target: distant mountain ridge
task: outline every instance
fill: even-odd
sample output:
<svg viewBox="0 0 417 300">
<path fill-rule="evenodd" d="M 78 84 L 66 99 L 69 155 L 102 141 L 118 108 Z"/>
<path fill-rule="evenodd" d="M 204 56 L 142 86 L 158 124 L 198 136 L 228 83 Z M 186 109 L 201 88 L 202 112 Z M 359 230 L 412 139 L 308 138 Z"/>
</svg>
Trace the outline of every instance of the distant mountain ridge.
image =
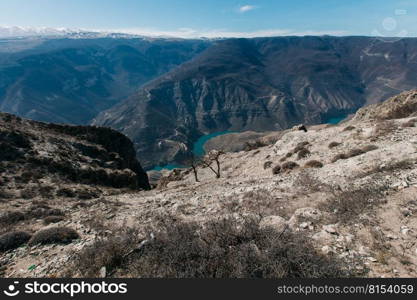
<svg viewBox="0 0 417 300">
<path fill-rule="evenodd" d="M 311 36 L 243 39 L 232 39 L 216 41 L 200 55 L 147 84 L 127 100 L 102 113 L 92 123 L 96 125 L 108 126 L 123 132 L 132 139 L 145 167 L 179 161 L 188 155 L 193 142 L 200 136 L 218 131 L 231 130 L 235 131 L 248 130 L 264 131 L 285 129 L 299 123 L 316 124 L 330 118 L 353 112 L 365 105 L 378 102 L 402 91 L 415 88 L 417 84 L 417 39 L 411 38 L 389 42 L 369 37 L 317 37 Z"/>
<path fill-rule="evenodd" d="M 199 40 L 152 39 L 134 38 L 83 38 L 73 39 L 64 37 L 51 39 L 45 38 L 11 39 L 0 39 L 0 111 L 5 112 L 40 121 L 76 124 L 86 124 L 100 112 L 109 108 L 132 94 L 145 83 L 163 74 L 193 57 L 205 49 L 208 45 L 207 41 Z"/>
</svg>

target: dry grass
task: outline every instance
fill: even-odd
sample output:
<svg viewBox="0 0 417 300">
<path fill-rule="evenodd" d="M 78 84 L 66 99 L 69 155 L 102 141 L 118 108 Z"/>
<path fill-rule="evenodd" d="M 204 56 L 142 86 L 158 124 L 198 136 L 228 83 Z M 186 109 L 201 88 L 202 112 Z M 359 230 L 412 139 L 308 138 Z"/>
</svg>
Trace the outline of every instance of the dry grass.
<svg viewBox="0 0 417 300">
<path fill-rule="evenodd" d="M 127 242 L 131 238 L 123 234 L 117 238 L 113 238 L 97 243 L 80 253 L 72 269 L 80 270 L 82 276 L 96 276 L 101 266 L 108 266 L 110 270 L 115 270 L 115 276 L 120 275 L 137 278 L 314 278 L 350 277 L 355 276 L 344 262 L 334 257 L 330 258 L 315 251 L 313 247 L 305 236 L 287 231 L 278 232 L 270 228 L 262 229 L 259 225 L 259 220 L 250 218 L 243 218 L 239 221 L 232 219 L 221 219 L 209 222 L 204 225 L 193 223 L 178 222 L 166 217 L 157 227 L 151 230 L 156 234 L 154 238 L 138 247 L 138 243 Z"/>
<path fill-rule="evenodd" d="M 396 125 L 395 121 L 391 120 L 383 120 L 377 122 L 374 128 L 373 138 L 378 138 L 383 137 L 387 135 L 389 135 L 393 133 L 397 130 L 398 126 Z"/>
<path fill-rule="evenodd" d="M 284 212 L 282 207 L 283 203 L 279 199 L 275 198 L 269 190 L 261 188 L 262 189 L 258 189 L 244 193 L 241 199 L 237 196 L 230 196 L 225 198 L 221 203 L 222 207 L 226 213 L 242 213 L 242 212 L 254 214 L 261 216 L 278 215 L 282 215 Z"/>
<path fill-rule="evenodd" d="M 272 173 L 273 175 L 277 175 L 277 174 L 281 173 L 281 171 L 282 169 L 280 165 L 276 165 L 276 166 L 272 168 Z"/>
<path fill-rule="evenodd" d="M 296 163 L 291 161 L 287 162 L 286 161 L 283 165 L 282 163 L 281 169 L 282 167 L 282 171 L 290 171 L 295 169 L 299 167 L 300 166 Z"/>
<path fill-rule="evenodd" d="M 44 229 L 35 233 L 29 241 L 29 245 L 44 244 L 66 244 L 71 242 L 75 239 L 78 239 L 79 237 L 78 233 L 74 230 L 70 228 L 66 227 L 53 227 L 51 228 Z"/>
<path fill-rule="evenodd" d="M 273 163 L 272 161 L 268 161 L 266 162 L 265 162 L 263 167 L 264 169 L 265 170 L 271 168 L 271 167 Z"/>
<path fill-rule="evenodd" d="M 121 229 L 113 228 L 115 234 L 108 238 L 99 238 L 91 245 L 83 249 L 80 253 L 76 253 L 75 260 L 76 270 L 84 277 L 97 277 L 101 268 L 105 267 L 108 274 L 112 273 L 126 261 L 128 255 L 139 245 L 141 240 L 139 237 L 137 230 L 131 228 Z"/>
<path fill-rule="evenodd" d="M 392 173 L 399 170 L 405 170 L 414 168 L 415 161 L 410 159 L 406 159 L 404 160 L 391 162 L 383 165 L 375 165 L 368 170 L 362 172 L 357 175 L 358 178 L 363 178 L 372 175 L 382 173 Z"/>
<path fill-rule="evenodd" d="M 405 128 L 414 127 L 415 127 L 415 125 L 417 121 L 414 119 L 412 119 L 406 122 L 401 124 L 401 127 Z"/>
<path fill-rule="evenodd" d="M 341 145 L 343 143 L 335 142 L 331 142 L 328 146 L 329 149 L 332 149 L 337 147 Z"/>
<path fill-rule="evenodd" d="M 315 160 L 311 160 L 307 162 L 304 166 L 306 168 L 322 168 L 324 166 L 322 162 Z"/>
<path fill-rule="evenodd" d="M 18 248 L 19 247 L 28 242 L 31 237 L 28 233 L 20 231 L 12 231 L 14 232 L 9 232 L 4 234 L 0 236 L 0 252 L 2 252 Z"/>
<path fill-rule="evenodd" d="M 342 153 L 338 154 L 332 159 L 332 163 L 333 163 L 341 159 L 347 159 L 361 155 L 371 151 L 377 150 L 378 148 L 377 146 L 373 145 L 368 145 L 362 148 L 356 148 L 352 149 L 346 153 Z"/>
<path fill-rule="evenodd" d="M 303 159 L 309 156 L 311 153 L 308 149 L 304 148 L 303 148 L 299 150 L 297 156 L 297 158 L 298 160 Z"/>
<path fill-rule="evenodd" d="M 355 130 L 357 128 L 354 126 L 348 126 L 343 129 L 344 132 L 349 131 Z"/>
<path fill-rule="evenodd" d="M 48 216 L 44 218 L 43 223 L 46 225 L 48 225 L 53 223 L 57 223 L 62 221 L 65 220 L 65 217 L 61 216 Z"/>
<path fill-rule="evenodd" d="M 304 150 L 308 145 L 309 147 L 310 143 L 306 141 L 298 143 L 292 152 L 293 153 L 299 153 L 297 152 Z"/>
<path fill-rule="evenodd" d="M 333 196 L 325 202 L 319 205 L 319 209 L 331 213 L 334 219 L 330 222 L 339 222 L 345 224 L 351 224 L 357 221 L 362 214 L 369 212 L 373 208 L 383 203 L 383 188 L 373 186 L 371 187 L 366 187 L 359 189 L 352 189 L 340 192 L 333 192 Z"/>
</svg>

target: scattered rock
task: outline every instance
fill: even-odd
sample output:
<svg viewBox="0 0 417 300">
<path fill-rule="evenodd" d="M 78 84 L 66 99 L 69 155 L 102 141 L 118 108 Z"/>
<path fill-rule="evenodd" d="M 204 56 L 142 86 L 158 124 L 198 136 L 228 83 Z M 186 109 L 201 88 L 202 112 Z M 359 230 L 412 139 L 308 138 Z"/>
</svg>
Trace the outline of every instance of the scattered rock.
<svg viewBox="0 0 417 300">
<path fill-rule="evenodd" d="M 323 230 L 324 230 L 329 233 L 332 234 L 337 235 L 339 234 L 337 230 L 337 226 L 336 224 L 333 224 L 329 225 L 325 225 L 323 226 Z"/>
<path fill-rule="evenodd" d="M 288 222 L 288 223 L 291 228 L 295 228 L 299 224 L 306 222 L 310 222 L 310 224 L 315 224 L 319 222 L 317 221 L 320 221 L 322 217 L 322 213 L 317 209 L 309 207 L 305 207 L 307 208 L 301 208 L 296 210 L 293 215 Z"/>
<path fill-rule="evenodd" d="M 104 266 L 100 269 L 99 274 L 100 278 L 106 278 L 107 274 L 106 267 Z"/>
<path fill-rule="evenodd" d="M 265 228 L 270 227 L 275 229 L 278 231 L 283 231 L 287 225 L 287 223 L 285 219 L 279 216 L 269 216 L 265 217 L 261 220 L 260 225 L 261 228 Z"/>
</svg>

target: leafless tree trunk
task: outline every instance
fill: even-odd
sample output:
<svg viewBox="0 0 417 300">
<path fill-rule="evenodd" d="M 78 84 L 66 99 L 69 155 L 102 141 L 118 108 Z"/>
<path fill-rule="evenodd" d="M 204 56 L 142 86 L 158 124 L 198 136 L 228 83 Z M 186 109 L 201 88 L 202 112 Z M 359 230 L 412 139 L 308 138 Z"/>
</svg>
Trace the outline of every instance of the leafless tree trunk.
<svg viewBox="0 0 417 300">
<path fill-rule="evenodd" d="M 200 160 L 200 159 L 193 154 L 189 159 L 187 159 L 185 163 L 192 168 L 194 176 L 196 182 L 199 182 L 198 175 L 198 167 L 201 161 Z"/>
<path fill-rule="evenodd" d="M 211 170 L 216 176 L 216 178 L 220 178 L 221 176 L 221 167 L 220 158 L 224 153 L 225 152 L 214 150 L 212 150 L 206 157 L 203 161 L 203 164 Z M 212 165 L 213 161 L 214 162 L 216 163 L 216 170 Z"/>
</svg>

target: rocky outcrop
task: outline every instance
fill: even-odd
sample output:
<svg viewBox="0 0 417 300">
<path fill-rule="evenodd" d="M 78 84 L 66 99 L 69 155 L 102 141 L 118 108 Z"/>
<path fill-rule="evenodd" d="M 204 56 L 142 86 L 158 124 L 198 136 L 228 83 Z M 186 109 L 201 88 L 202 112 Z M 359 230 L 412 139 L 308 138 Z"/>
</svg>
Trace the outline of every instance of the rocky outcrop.
<svg viewBox="0 0 417 300">
<path fill-rule="evenodd" d="M 69 126 L 44 123 L 26 120 L 9 114 L 2 114 L 0 116 L 0 160 L 1 186 L 3 193 L 20 195 L 30 187 L 48 182 L 52 186 L 57 183 L 62 184 L 78 183 L 82 184 L 116 188 L 149 189 L 149 182 L 146 174 L 137 160 L 132 142 L 125 136 L 111 129 L 86 126 Z"/>
<path fill-rule="evenodd" d="M 276 38 L 233 39 L 217 41 L 199 56 L 146 85 L 137 93 L 122 103 L 99 115 L 92 124 L 108 126 L 123 132 L 133 140 L 139 156 L 145 158 L 147 167 L 180 161 L 192 150 L 192 143 L 201 135 L 222 131 L 273 131 L 285 129 L 301 123 L 308 125 L 326 122 L 330 118 L 352 113 L 364 105 L 380 102 L 399 92 L 416 87 L 417 70 L 415 62 L 417 39 L 405 39 L 390 43 L 367 37 L 278 37 Z"/>
<path fill-rule="evenodd" d="M 370 105 L 359 110 L 356 114 L 354 120 L 358 121 L 369 120 L 385 120 L 394 119 L 405 118 L 413 116 L 417 116 L 417 90 L 413 90 L 411 91 L 407 91 L 395 96 L 380 104 L 376 104 Z"/>
</svg>

